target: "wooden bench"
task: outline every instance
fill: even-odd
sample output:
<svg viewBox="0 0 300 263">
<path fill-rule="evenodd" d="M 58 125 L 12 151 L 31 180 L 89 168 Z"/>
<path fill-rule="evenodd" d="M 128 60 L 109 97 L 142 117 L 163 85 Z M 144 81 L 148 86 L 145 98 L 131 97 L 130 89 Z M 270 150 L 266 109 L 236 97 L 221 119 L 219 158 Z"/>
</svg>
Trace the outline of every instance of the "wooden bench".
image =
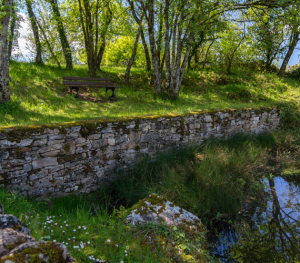
<svg viewBox="0 0 300 263">
<path fill-rule="evenodd" d="M 82 87 L 87 87 L 106 88 L 106 94 L 108 90 L 112 90 L 112 94 L 111 98 L 115 98 L 115 96 L 114 92 L 117 87 L 113 82 L 113 80 L 109 78 L 97 78 L 79 77 L 63 77 L 63 84 L 70 88 L 71 95 L 74 88 L 77 92 L 77 96 L 76 94 L 75 98 L 79 98 L 79 88 Z"/>
</svg>

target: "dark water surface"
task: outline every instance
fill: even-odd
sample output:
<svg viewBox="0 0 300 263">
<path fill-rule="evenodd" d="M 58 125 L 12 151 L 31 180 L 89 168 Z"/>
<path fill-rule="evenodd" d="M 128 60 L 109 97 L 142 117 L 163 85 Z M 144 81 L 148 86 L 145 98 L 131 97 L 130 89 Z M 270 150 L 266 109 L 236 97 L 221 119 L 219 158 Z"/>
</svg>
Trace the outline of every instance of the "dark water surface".
<svg viewBox="0 0 300 263">
<path fill-rule="evenodd" d="M 293 179 L 291 180 L 287 177 L 272 177 L 274 178 L 264 180 L 265 190 L 265 198 L 255 207 L 250 206 L 239 216 L 236 224 L 226 224 L 219 228 L 219 237 L 210 239 L 210 251 L 223 262 L 300 262 L 300 183 Z"/>
</svg>

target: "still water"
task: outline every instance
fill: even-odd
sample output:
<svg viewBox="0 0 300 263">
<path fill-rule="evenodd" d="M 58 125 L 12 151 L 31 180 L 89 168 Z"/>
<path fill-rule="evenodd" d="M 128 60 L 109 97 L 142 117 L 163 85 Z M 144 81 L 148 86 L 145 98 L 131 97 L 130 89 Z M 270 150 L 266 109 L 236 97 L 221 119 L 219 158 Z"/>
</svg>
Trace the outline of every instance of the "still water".
<svg viewBox="0 0 300 263">
<path fill-rule="evenodd" d="M 274 178 L 264 180 L 265 190 L 265 194 L 260 203 L 255 206 L 249 205 L 245 211 L 239 215 L 237 223 L 232 225 L 227 224 L 219 228 L 219 237 L 210 240 L 210 251 L 223 262 L 277 262 L 300 262 L 300 186 L 299 182 L 280 177 L 272 177 Z"/>
</svg>

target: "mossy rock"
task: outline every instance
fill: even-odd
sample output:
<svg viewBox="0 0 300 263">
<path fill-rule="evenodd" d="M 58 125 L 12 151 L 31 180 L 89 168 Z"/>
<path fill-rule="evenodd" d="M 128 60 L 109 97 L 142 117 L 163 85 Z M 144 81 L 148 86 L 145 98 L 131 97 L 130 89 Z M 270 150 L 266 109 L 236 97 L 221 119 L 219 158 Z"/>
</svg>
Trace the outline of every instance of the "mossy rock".
<svg viewBox="0 0 300 263">
<path fill-rule="evenodd" d="M 199 233 L 203 232 L 203 225 L 198 217 L 183 209 L 175 205 L 171 202 L 155 194 L 152 194 L 147 197 L 136 204 L 131 210 L 131 212 L 127 218 L 127 222 L 131 223 L 133 225 L 137 225 L 145 223 L 154 222 L 159 224 L 163 222 L 170 226 L 177 226 L 183 229 L 188 232 L 193 233 Z"/>
<path fill-rule="evenodd" d="M 27 242 L 18 246 L 12 250 L 10 252 L 8 255 L 1 257 L 0 263 L 4 263 L 8 262 L 13 263 L 29 263 L 33 262 L 38 263 L 66 263 L 77 262 L 69 253 L 64 245 L 58 243 L 50 242 Z"/>
<path fill-rule="evenodd" d="M 16 231 L 21 232 L 27 235 L 30 235 L 30 231 L 19 219 L 12 215 L 0 215 L 0 230 L 10 228 Z"/>
</svg>

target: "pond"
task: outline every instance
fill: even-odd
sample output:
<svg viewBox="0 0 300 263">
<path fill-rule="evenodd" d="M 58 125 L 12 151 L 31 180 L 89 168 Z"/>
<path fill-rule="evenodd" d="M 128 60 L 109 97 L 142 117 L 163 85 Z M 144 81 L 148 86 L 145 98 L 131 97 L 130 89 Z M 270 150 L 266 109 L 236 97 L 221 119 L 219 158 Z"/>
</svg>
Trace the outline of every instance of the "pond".
<svg viewBox="0 0 300 263">
<path fill-rule="evenodd" d="M 223 262 L 285 262 L 300 262 L 300 182 L 294 179 L 300 176 L 287 176 L 283 177 L 279 176 L 264 179 L 263 183 L 265 186 L 265 194 L 260 203 L 255 206 L 248 205 L 244 212 L 239 215 L 236 223 L 232 224 L 225 223 L 218 227 L 219 236 L 210 239 L 210 251 Z"/>
</svg>

